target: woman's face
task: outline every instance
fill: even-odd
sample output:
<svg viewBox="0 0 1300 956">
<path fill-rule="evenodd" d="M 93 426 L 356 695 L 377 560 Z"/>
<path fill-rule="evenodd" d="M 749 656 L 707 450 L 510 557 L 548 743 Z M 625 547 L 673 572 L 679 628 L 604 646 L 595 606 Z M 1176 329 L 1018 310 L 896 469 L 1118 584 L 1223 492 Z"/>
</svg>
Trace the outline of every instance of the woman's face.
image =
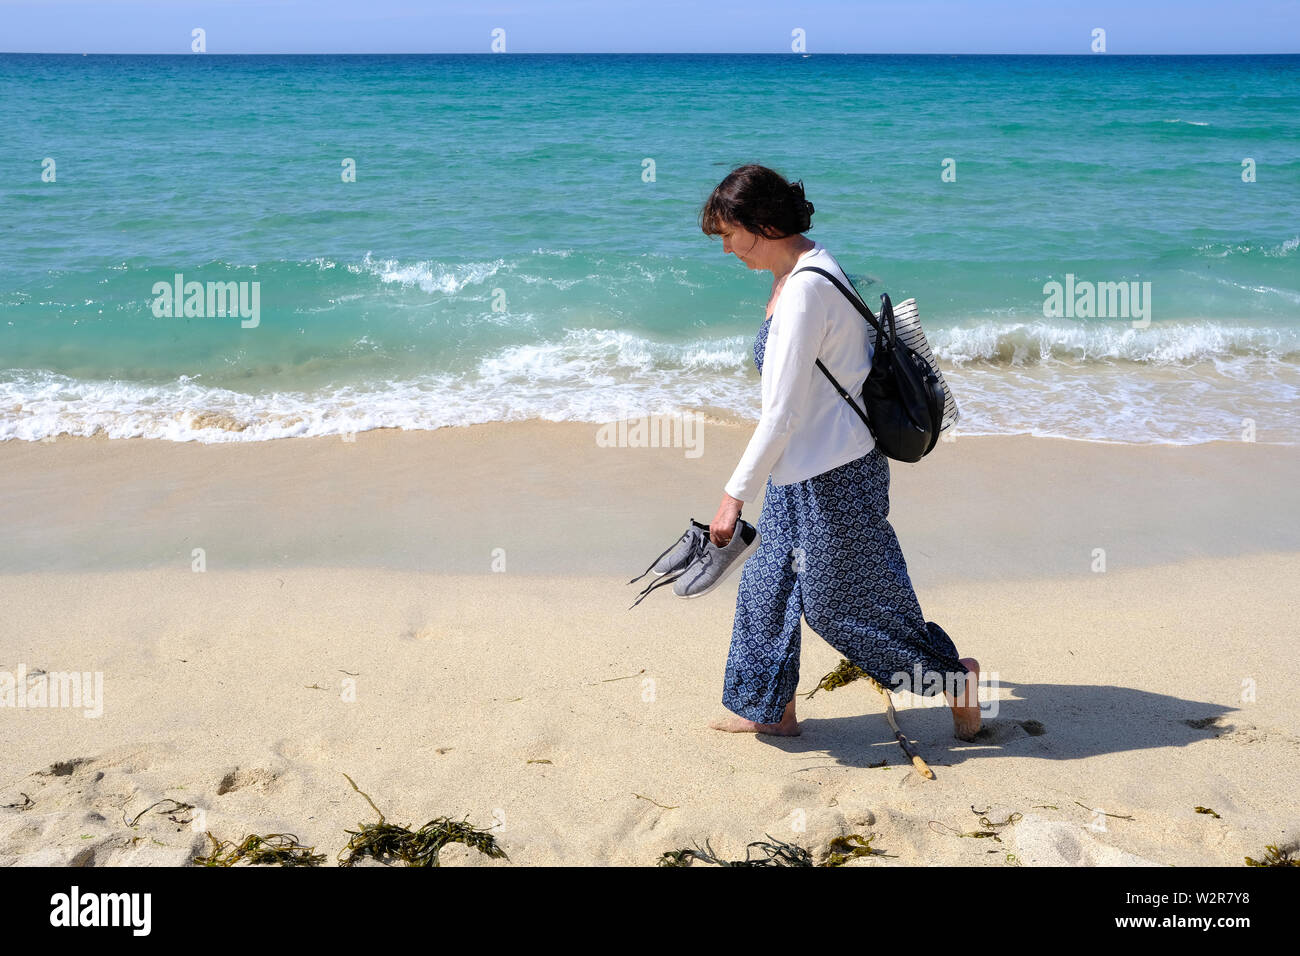
<svg viewBox="0 0 1300 956">
<path fill-rule="evenodd" d="M 725 253 L 734 254 L 751 269 L 763 269 L 766 240 L 742 226 L 732 223 L 725 223 L 722 228 L 723 249 Z"/>
</svg>

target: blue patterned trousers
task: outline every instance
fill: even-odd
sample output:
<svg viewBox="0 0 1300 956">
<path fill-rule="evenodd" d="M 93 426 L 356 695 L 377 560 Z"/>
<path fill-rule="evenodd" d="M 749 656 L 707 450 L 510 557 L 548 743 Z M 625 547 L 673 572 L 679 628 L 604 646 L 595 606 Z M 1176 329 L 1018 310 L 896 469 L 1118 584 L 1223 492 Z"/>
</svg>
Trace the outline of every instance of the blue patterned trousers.
<svg viewBox="0 0 1300 956">
<path fill-rule="evenodd" d="M 734 713 L 759 723 L 778 723 L 798 684 L 802 616 L 819 636 L 884 687 L 929 696 L 966 674 L 951 638 L 936 624 L 924 621 L 895 532 L 889 522 L 889 459 L 877 448 L 860 458 L 802 482 L 775 486 L 769 477 L 759 523 L 760 545 L 742 567 L 731 643 L 726 666 L 723 704 Z"/>
</svg>

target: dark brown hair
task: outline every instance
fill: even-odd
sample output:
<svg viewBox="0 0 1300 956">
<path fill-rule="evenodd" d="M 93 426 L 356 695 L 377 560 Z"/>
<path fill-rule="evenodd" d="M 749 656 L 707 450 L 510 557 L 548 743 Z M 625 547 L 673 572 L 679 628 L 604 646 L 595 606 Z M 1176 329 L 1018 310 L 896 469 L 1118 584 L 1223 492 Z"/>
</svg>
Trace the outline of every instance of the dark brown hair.
<svg viewBox="0 0 1300 956">
<path fill-rule="evenodd" d="M 747 164 L 735 168 L 712 192 L 701 211 L 700 224 L 705 235 L 720 235 L 726 223 L 734 223 L 768 239 L 778 239 L 805 232 L 810 229 L 814 205 L 805 199 L 802 181 L 792 183 L 775 170 L 756 164 Z"/>
</svg>

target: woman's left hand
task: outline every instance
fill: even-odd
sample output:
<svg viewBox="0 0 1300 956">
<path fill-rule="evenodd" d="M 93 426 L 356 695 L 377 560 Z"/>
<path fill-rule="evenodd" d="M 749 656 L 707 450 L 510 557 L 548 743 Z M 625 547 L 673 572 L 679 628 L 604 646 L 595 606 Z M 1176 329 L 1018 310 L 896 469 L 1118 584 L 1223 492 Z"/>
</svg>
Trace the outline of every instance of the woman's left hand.
<svg viewBox="0 0 1300 956">
<path fill-rule="evenodd" d="M 723 547 L 730 541 L 743 506 L 743 502 L 724 493 L 720 506 L 710 525 L 710 539 L 717 547 Z"/>
</svg>

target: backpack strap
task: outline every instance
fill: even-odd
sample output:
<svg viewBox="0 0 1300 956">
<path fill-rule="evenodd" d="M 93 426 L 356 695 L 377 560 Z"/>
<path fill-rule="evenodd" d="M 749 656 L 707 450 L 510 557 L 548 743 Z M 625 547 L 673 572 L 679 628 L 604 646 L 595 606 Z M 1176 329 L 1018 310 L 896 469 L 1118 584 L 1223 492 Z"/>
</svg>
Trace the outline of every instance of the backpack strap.
<svg viewBox="0 0 1300 956">
<path fill-rule="evenodd" d="M 818 357 L 816 364 L 826 376 L 839 394 L 850 406 L 858 415 L 867 426 L 869 430 L 871 429 L 870 422 L 865 413 L 861 410 L 857 404 L 838 382 Z"/>
<path fill-rule="evenodd" d="M 806 271 L 818 273 L 830 280 L 855 307 L 876 331 L 875 356 L 881 356 L 884 345 L 885 329 L 856 292 L 855 286 L 853 294 L 830 272 L 815 266 L 807 266 L 795 270 L 791 274 Z M 818 358 L 816 364 L 826 376 L 837 392 L 850 406 L 871 431 L 870 421 L 864 412 Z"/>
<path fill-rule="evenodd" d="M 877 332 L 877 349 L 881 347 L 885 330 L 865 303 L 857 293 L 855 286 L 852 294 L 832 273 L 819 267 L 813 266 L 805 266 L 793 271 L 791 275 L 801 272 L 815 272 L 830 280 L 837 288 L 856 308 Z"/>
</svg>

